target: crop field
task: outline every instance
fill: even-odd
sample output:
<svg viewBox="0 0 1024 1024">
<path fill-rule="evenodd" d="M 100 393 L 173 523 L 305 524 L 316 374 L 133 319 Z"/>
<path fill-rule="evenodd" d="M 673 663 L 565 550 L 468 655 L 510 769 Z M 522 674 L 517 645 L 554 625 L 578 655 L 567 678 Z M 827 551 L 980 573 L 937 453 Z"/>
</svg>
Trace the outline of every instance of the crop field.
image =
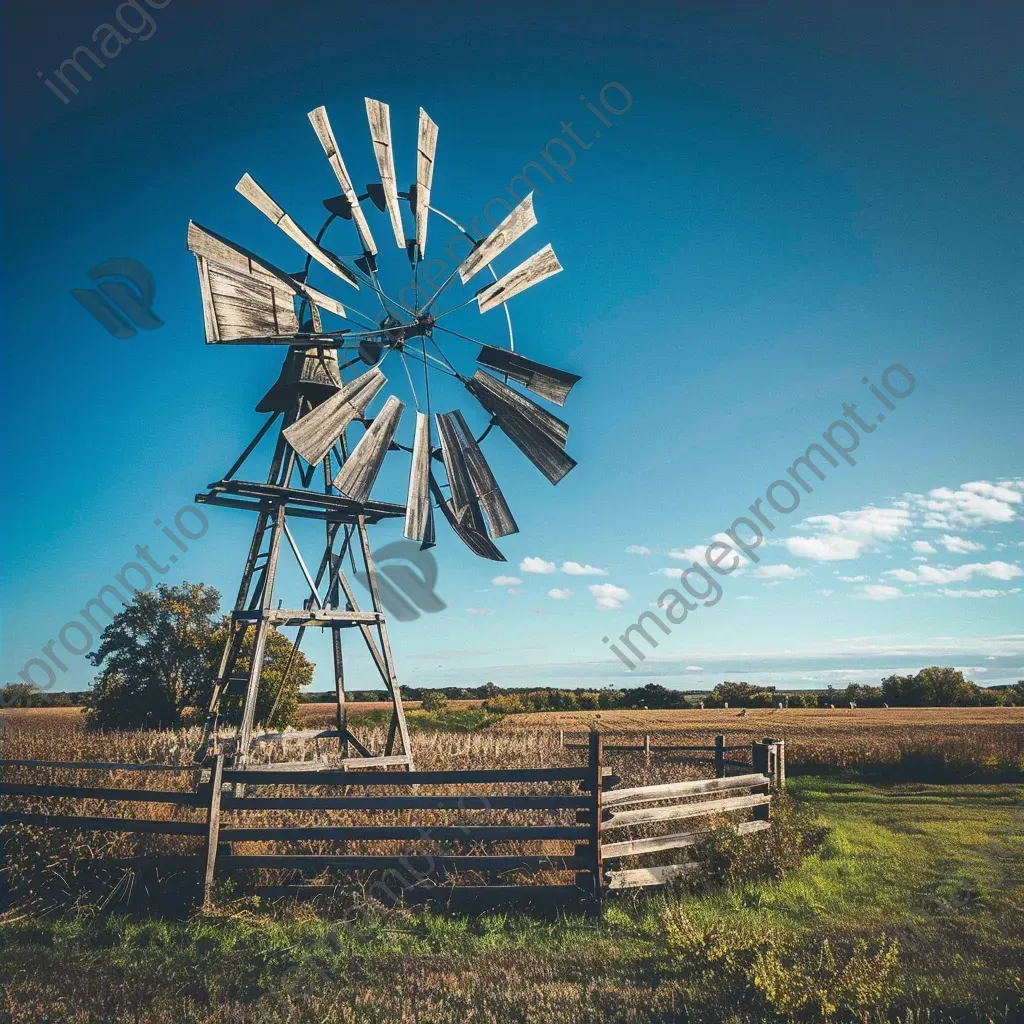
<svg viewBox="0 0 1024 1024">
<path fill-rule="evenodd" d="M 708 877 L 663 890 L 607 897 L 600 916 L 537 908 L 474 915 L 367 903 L 358 886 L 342 887 L 327 906 L 262 901 L 243 888 L 224 886 L 207 912 L 152 907 L 129 878 L 94 870 L 96 859 L 174 845 L 191 853 L 194 837 L 109 835 L 58 836 L 33 827 L 5 826 L 7 902 L 0 921 L 4 950 L 1 1019 L 17 1024 L 161 1024 L 429 1022 L 592 1022 L 899 1021 L 905 1024 L 1019 1021 L 1024 1003 L 1024 943 L 1019 925 L 1024 909 L 1024 715 L 1020 709 L 845 711 L 604 712 L 597 721 L 611 744 L 651 734 L 655 749 L 650 766 L 640 753 L 612 751 L 605 758 L 626 786 L 709 776 L 708 763 L 656 752 L 657 743 L 700 743 L 724 733 L 730 746 L 765 736 L 786 737 L 790 793 L 773 807 L 773 828 L 738 845 L 708 847 Z M 410 710 L 417 767 L 495 768 L 580 764 L 586 752 L 560 744 L 581 738 L 596 716 L 581 712 L 507 716 L 476 729 L 441 729 Z M 87 732 L 76 709 L 8 711 L 2 716 L 5 759 L 141 761 L 188 765 L 200 732 Z M 328 812 L 318 815 L 318 825 L 365 813 L 376 823 L 399 822 L 396 812 Z M 146 817 L 199 812 L 143 802 L 126 813 Z M 173 789 L 192 785 L 189 773 L 131 784 Z M 78 784 L 127 785 L 127 773 L 99 772 Z M 312 745 L 297 740 L 273 754 L 277 758 L 312 756 Z M 66 801 L 63 812 L 107 814 L 97 801 Z M 355 731 L 377 745 L 385 732 L 372 716 L 361 725 Z M 53 768 L 46 781 L 70 784 L 72 773 Z M 437 811 L 436 822 L 460 822 L 459 812 Z M 11 767 L 4 781 L 24 781 Z"/>
</svg>

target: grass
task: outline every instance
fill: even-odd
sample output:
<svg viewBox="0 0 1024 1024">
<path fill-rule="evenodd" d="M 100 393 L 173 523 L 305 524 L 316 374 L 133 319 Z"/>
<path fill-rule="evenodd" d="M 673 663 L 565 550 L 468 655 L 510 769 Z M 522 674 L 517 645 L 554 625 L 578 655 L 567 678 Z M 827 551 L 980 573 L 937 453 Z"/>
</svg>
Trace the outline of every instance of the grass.
<svg viewBox="0 0 1024 1024">
<path fill-rule="evenodd" d="M 683 891 L 608 900 L 600 920 L 562 915 L 487 914 L 475 918 L 401 909 L 360 915 L 352 925 L 288 908 L 235 907 L 177 922 L 91 913 L 15 920 L 0 926 L 5 948 L 4 1013 L 15 1024 L 32 1021 L 94 1022 L 359 1021 L 698 1021 L 727 1020 L 813 1020 L 1012 1021 L 1024 1001 L 1024 959 L 1018 925 L 1024 910 L 1024 853 L 1019 826 L 1024 786 L 873 786 L 807 776 L 792 787 L 800 802 L 826 819 L 832 830 L 821 849 L 780 881 L 751 881 L 714 892 Z M 873 977 L 884 977 L 884 992 L 868 988 L 872 1005 L 858 1012 L 856 992 Z M 836 965 L 823 973 L 820 952 L 826 940 Z M 826 1008 L 836 999 L 847 1004 L 830 1015 Z M 857 961 L 857 941 L 864 940 L 866 953 Z"/>
<path fill-rule="evenodd" d="M 40 830 L 17 832 L 8 845 L 4 882 L 25 885 L 0 921 L 4 950 L 1 1019 L 17 1024 L 79 1024 L 375 1021 L 410 1022 L 781 1021 L 1011 1022 L 1024 1019 L 1024 846 L 1024 785 L 1009 782 L 873 784 L 850 769 L 899 764 L 916 750 L 922 767 L 943 777 L 954 763 L 982 779 L 987 765 L 1020 749 L 1022 723 L 1002 717 L 984 724 L 945 710 L 856 726 L 855 712 L 709 713 L 721 719 L 688 719 L 657 735 L 683 742 L 725 731 L 734 743 L 766 735 L 787 735 L 788 761 L 808 772 L 818 764 L 847 774 L 802 774 L 789 781 L 798 807 L 831 829 L 815 851 L 785 872 L 749 878 L 740 860 L 724 886 L 609 897 L 599 919 L 546 911 L 468 916 L 372 906 L 351 912 L 353 892 L 324 908 L 260 903 L 240 889 L 224 892 L 215 912 L 172 919 L 133 910 L 127 883 L 77 891 L 68 866 L 166 841 L 193 847 L 195 840 L 88 835 L 70 845 Z M 481 709 L 457 707 L 438 716 L 412 711 L 414 752 L 421 768 L 580 763 L 584 753 L 560 748 L 554 726 L 523 730 L 505 721 L 475 729 Z M 4 714 L 4 757 L 188 763 L 197 734 L 87 732 L 64 710 Z M 648 768 L 638 754 L 613 754 L 608 757 L 626 786 L 707 775 L 707 766 L 659 758 Z M 100 774 L 78 784 L 187 787 L 188 779 Z M 365 716 L 356 727 L 374 746 L 383 742 L 383 728 Z M 145 817 L 174 813 L 165 805 L 138 804 L 129 812 Z M 784 834 L 786 814 L 753 841 Z M 60 809 L 103 814 L 110 810 L 93 804 Z M 71 774 L 52 769 L 45 781 L 71 781 Z M 666 712 L 648 712 L 664 730 Z M 316 824 L 342 820 L 329 811 Z"/>
</svg>

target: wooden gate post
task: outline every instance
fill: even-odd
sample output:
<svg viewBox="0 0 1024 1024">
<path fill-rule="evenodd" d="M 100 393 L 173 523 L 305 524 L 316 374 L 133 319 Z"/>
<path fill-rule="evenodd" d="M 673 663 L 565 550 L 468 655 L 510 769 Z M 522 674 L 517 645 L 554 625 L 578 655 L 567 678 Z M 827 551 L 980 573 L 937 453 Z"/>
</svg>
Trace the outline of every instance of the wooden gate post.
<svg viewBox="0 0 1024 1024">
<path fill-rule="evenodd" d="M 646 767 L 650 768 L 651 759 L 650 734 L 645 734 L 644 739 L 644 751 Z"/>
<path fill-rule="evenodd" d="M 223 781 L 223 769 L 225 756 L 222 751 L 216 755 L 211 771 L 211 784 L 210 803 L 207 819 L 207 831 L 204 881 L 203 890 L 203 907 L 207 907 L 211 899 L 217 853 L 220 822 L 220 810 Z"/>
<path fill-rule="evenodd" d="M 754 773 L 768 776 L 769 782 L 762 787 L 752 787 L 752 793 L 765 792 L 770 794 L 772 786 L 771 781 L 770 754 L 771 744 L 767 741 L 756 741 L 752 742 L 752 766 Z M 752 809 L 752 820 L 770 820 L 770 804 L 758 805 Z"/>
<path fill-rule="evenodd" d="M 591 834 L 590 844 L 592 861 L 593 883 L 593 895 L 599 908 L 601 900 L 603 887 L 603 865 L 601 832 L 603 811 L 602 812 L 603 778 L 603 738 L 600 732 L 592 730 L 589 737 L 588 768 L 588 783 L 592 797 Z"/>
<path fill-rule="evenodd" d="M 725 778 L 725 769 L 724 746 L 725 739 L 724 735 L 717 735 L 715 738 L 714 753 L 716 778 Z"/>
</svg>

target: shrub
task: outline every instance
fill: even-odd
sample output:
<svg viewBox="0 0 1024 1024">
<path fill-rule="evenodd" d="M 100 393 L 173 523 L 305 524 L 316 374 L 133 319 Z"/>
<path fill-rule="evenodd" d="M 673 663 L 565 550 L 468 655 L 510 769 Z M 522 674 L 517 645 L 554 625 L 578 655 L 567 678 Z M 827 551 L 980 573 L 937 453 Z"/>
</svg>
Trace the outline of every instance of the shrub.
<svg viewBox="0 0 1024 1024">
<path fill-rule="evenodd" d="M 449 704 L 449 699 L 441 690 L 427 690 L 422 692 L 422 697 L 421 706 L 422 710 L 433 713 L 442 712 L 448 708 Z"/>
<path fill-rule="evenodd" d="M 522 713 L 528 709 L 518 695 L 508 694 L 497 694 L 487 698 L 482 706 L 487 712 L 495 714 L 507 714 Z"/>
</svg>

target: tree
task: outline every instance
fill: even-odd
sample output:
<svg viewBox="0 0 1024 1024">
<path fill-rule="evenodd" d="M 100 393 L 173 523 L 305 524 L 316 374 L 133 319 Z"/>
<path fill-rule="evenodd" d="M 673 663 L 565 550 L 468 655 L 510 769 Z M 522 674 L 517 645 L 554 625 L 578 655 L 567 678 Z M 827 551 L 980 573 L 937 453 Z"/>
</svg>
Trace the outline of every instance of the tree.
<svg viewBox="0 0 1024 1024">
<path fill-rule="evenodd" d="M 117 614 L 101 635 L 99 649 L 88 657 L 100 670 L 86 701 L 87 724 L 94 728 L 177 728 L 196 710 L 208 706 L 228 624 L 218 616 L 220 595 L 212 586 L 185 583 L 175 588 L 162 583 L 152 591 L 137 593 L 130 604 Z M 298 651 L 279 700 L 278 693 L 292 649 L 291 640 L 275 629 L 268 631 L 264 668 L 257 697 L 256 721 L 281 728 L 294 718 L 299 688 L 312 680 L 313 665 Z M 248 629 L 248 641 L 234 671 L 236 676 L 247 675 L 254 628 Z M 243 697 L 238 692 L 225 701 L 225 718 L 239 717 Z"/>
<path fill-rule="evenodd" d="M 421 706 L 422 710 L 433 713 L 443 712 L 448 708 L 449 700 L 445 693 L 440 690 L 423 690 Z"/>
<path fill-rule="evenodd" d="M 981 700 L 976 684 L 964 679 L 962 672 L 953 668 L 933 666 L 922 670 L 915 675 L 900 676 L 895 674 L 882 680 L 882 700 L 892 706 L 968 706 L 978 704 Z"/>
<path fill-rule="evenodd" d="M 48 702 L 37 685 L 33 683 L 16 682 L 5 684 L 0 693 L 0 707 L 7 708 L 31 708 L 45 706 Z"/>
</svg>

